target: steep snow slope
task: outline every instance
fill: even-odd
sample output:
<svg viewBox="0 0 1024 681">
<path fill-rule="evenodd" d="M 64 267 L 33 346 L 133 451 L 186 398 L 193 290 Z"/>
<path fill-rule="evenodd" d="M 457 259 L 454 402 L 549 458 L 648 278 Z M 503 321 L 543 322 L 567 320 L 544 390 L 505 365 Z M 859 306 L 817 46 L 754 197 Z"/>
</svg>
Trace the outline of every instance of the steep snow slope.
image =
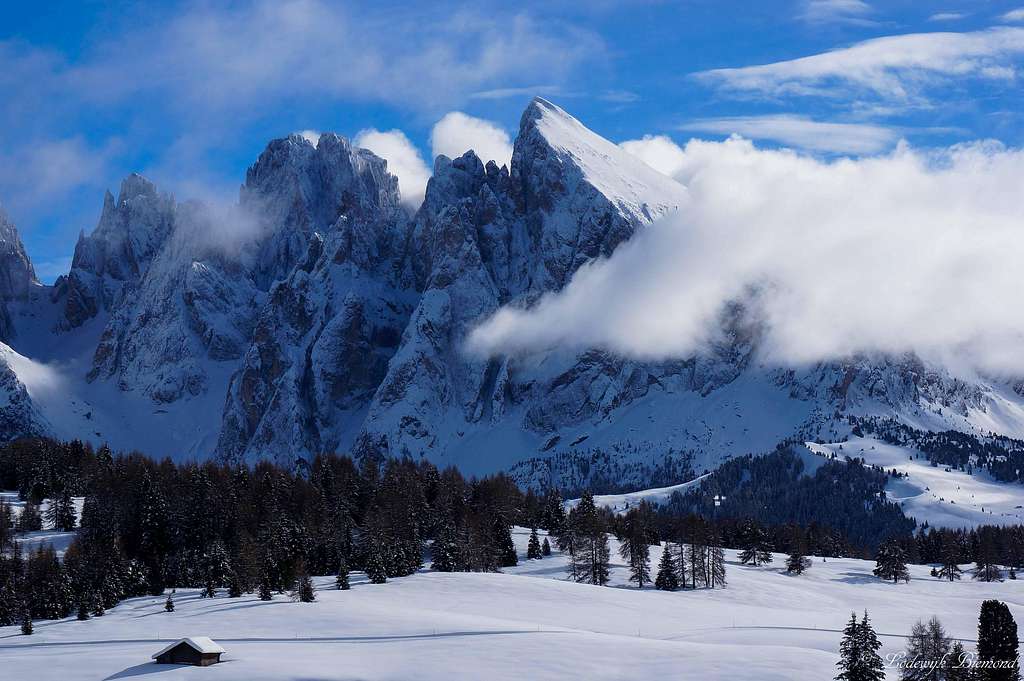
<svg viewBox="0 0 1024 681">
<path fill-rule="evenodd" d="M 33 637 L 20 636 L 16 627 L 0 628 L 0 665 L 14 678 L 85 680 L 125 678 L 159 673 L 170 677 L 258 681 L 294 679 L 561 679 L 661 679 L 817 681 L 834 675 L 841 630 L 852 612 L 867 609 L 883 644 L 882 656 L 901 651 L 913 622 L 938 614 L 950 635 L 964 640 L 972 651 L 980 602 L 991 597 L 1006 601 L 1018 622 L 1024 614 L 1015 583 L 944 582 L 927 576 L 927 566 L 913 566 L 910 584 L 886 584 L 871 576 L 872 562 L 841 559 L 815 560 L 810 570 L 799 578 L 782 573 L 780 555 L 770 567 L 751 568 L 738 565 L 732 552 L 728 552 L 728 588 L 670 593 L 627 587 L 628 570 L 614 559 L 611 588 L 568 583 L 561 554 L 538 561 L 523 561 L 527 532 L 520 529 L 515 536 L 522 563 L 505 574 L 423 573 L 373 586 L 356 572 L 350 592 L 333 590 L 331 577 L 317 579 L 317 602 L 306 605 L 278 596 L 266 603 L 254 597 L 201 599 L 196 590 L 178 590 L 175 613 L 163 612 L 163 596 L 130 599 L 96 619 L 37 623 Z M 204 669 L 154 666 L 148 657 L 177 637 L 208 635 L 228 649 L 223 664 Z M 652 562 L 660 560 L 660 547 L 651 547 Z"/>
</svg>

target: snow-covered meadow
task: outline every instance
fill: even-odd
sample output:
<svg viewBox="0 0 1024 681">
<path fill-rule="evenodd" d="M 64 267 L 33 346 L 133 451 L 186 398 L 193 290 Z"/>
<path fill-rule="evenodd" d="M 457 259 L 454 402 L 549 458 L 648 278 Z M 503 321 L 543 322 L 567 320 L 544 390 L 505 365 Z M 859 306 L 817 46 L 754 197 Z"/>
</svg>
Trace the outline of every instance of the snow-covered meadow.
<svg viewBox="0 0 1024 681">
<path fill-rule="evenodd" d="M 728 552 L 728 588 L 669 593 L 628 585 L 625 565 L 614 559 L 610 588 L 566 582 L 565 559 L 558 554 L 535 562 L 524 560 L 528 531 L 516 528 L 521 564 L 500 574 L 422 572 L 381 585 L 370 585 L 360 572 L 353 574 L 351 591 L 334 591 L 332 577 L 317 578 L 317 602 L 303 605 L 280 595 L 265 603 L 255 597 L 202 599 L 196 590 L 177 591 L 175 613 L 164 613 L 164 597 L 133 598 L 108 611 L 102 619 L 38 622 L 33 636 L 21 636 L 16 626 L 0 628 L 0 668 L 8 679 L 106 680 L 152 676 L 161 679 L 288 680 L 535 679 L 747 679 L 807 681 L 833 677 L 841 629 L 852 612 L 867 609 L 884 644 L 883 655 L 904 649 L 904 636 L 916 620 L 937 614 L 952 636 L 973 641 L 981 600 L 994 597 L 1007 602 L 1018 621 L 1024 622 L 1024 598 L 1021 583 L 942 582 L 929 576 L 926 566 L 911 566 L 912 582 L 895 586 L 872 577 L 873 562 L 848 559 L 815 559 L 811 570 L 799 577 L 784 574 L 780 555 L 770 567 L 752 568 L 738 565 L 733 551 Z M 223 664 L 202 668 L 151 664 L 149 657 L 171 640 L 186 636 L 209 636 L 228 649 Z M 656 566 L 662 549 L 651 547 L 652 567 Z"/>
</svg>

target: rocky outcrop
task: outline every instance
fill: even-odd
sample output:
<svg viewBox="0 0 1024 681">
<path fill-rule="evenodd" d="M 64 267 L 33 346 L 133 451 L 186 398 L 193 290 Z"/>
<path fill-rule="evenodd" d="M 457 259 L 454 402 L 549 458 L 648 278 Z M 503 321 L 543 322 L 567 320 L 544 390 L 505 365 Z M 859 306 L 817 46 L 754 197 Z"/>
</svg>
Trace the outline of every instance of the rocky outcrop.
<svg viewBox="0 0 1024 681">
<path fill-rule="evenodd" d="M 26 301 L 32 288 L 39 285 L 32 265 L 14 225 L 0 205 L 0 341 L 8 342 L 16 332 L 8 308 L 8 303 L 15 301 Z"/>
</svg>

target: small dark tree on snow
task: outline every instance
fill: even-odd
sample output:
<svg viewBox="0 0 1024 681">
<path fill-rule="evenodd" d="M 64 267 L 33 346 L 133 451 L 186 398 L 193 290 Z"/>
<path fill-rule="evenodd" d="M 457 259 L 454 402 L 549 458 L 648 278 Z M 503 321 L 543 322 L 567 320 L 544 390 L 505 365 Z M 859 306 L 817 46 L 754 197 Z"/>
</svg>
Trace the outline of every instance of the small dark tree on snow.
<svg viewBox="0 0 1024 681">
<path fill-rule="evenodd" d="M 105 608 L 102 595 L 95 592 L 92 597 L 92 615 L 95 617 L 101 617 L 105 615 Z"/>
<path fill-rule="evenodd" d="M 203 589 L 201 593 L 202 598 L 216 598 L 216 589 L 213 580 L 208 579 L 205 584 Z"/>
<path fill-rule="evenodd" d="M 493 539 L 497 552 L 499 567 L 511 567 L 517 565 L 518 558 L 512 538 L 509 524 L 504 519 L 497 517 L 494 522 L 493 529 Z"/>
<path fill-rule="evenodd" d="M 679 589 L 679 581 L 676 573 L 675 562 L 672 557 L 668 542 L 665 542 L 655 582 L 655 587 L 660 590 L 673 591 Z"/>
<path fill-rule="evenodd" d="M 367 558 L 367 562 L 365 567 L 365 571 L 370 582 L 374 584 L 381 584 L 386 583 L 387 579 L 386 569 L 379 545 L 374 543 Z"/>
<path fill-rule="evenodd" d="M 542 551 L 542 556 L 551 556 L 551 547 L 549 541 L 547 537 L 543 538 L 541 553 Z"/>
<path fill-rule="evenodd" d="M 771 563 L 773 559 L 765 530 L 758 524 L 753 521 L 748 520 L 745 524 L 741 533 L 742 550 L 739 556 L 741 563 L 756 566 Z"/>
<path fill-rule="evenodd" d="M 86 601 L 83 599 L 78 600 L 76 615 L 77 619 L 81 621 L 88 620 L 90 616 L 89 613 Z"/>
<path fill-rule="evenodd" d="M 542 556 L 542 552 L 536 528 L 532 528 L 529 540 L 527 552 L 527 559 L 540 559 Z"/>
<path fill-rule="evenodd" d="M 338 590 L 350 590 L 349 577 L 349 572 L 347 563 L 343 557 L 339 562 L 339 567 L 335 582 Z"/>
<path fill-rule="evenodd" d="M 233 570 L 229 578 L 228 595 L 231 598 L 237 598 L 242 596 L 243 592 L 243 588 L 240 577 L 236 571 Z"/>
<path fill-rule="evenodd" d="M 802 554 L 802 552 L 797 548 L 787 557 L 786 568 L 787 573 L 799 575 L 811 567 L 811 560 Z"/>
<path fill-rule="evenodd" d="M 461 566 L 461 556 L 460 547 L 455 535 L 455 531 L 451 524 L 446 524 L 442 529 L 437 539 L 432 543 L 432 559 L 431 570 L 446 572 L 458 571 Z"/>
<path fill-rule="evenodd" d="M 292 594 L 292 599 L 304 603 L 315 602 L 315 588 L 310 576 L 303 566 L 300 570 L 296 580 L 295 587 Z"/>
<path fill-rule="evenodd" d="M 873 572 L 879 578 L 885 580 L 892 580 L 895 584 L 902 579 L 909 583 L 910 577 L 906 565 L 906 556 L 904 550 L 892 539 L 881 545 L 876 556 L 876 566 Z"/>
<path fill-rule="evenodd" d="M 1019 678 L 1017 625 L 1007 605 L 997 600 L 987 600 L 982 603 L 979 619 L 977 653 L 979 662 L 989 662 L 988 666 L 980 665 L 977 671 L 981 672 L 979 678 L 983 681 L 1017 681 Z"/>
<path fill-rule="evenodd" d="M 38 506 L 29 500 L 25 504 L 18 518 L 16 529 L 20 532 L 27 532 L 38 531 L 42 529 L 42 517 Z"/>
<path fill-rule="evenodd" d="M 21 616 L 21 633 L 24 635 L 33 635 L 33 624 L 29 608 L 26 604 L 23 608 Z"/>
<path fill-rule="evenodd" d="M 167 596 L 164 607 L 165 611 L 170 613 L 175 611 L 175 604 L 173 598 L 173 592 L 167 594 Z"/>
<path fill-rule="evenodd" d="M 944 536 L 941 547 L 941 567 L 934 573 L 938 578 L 950 581 L 960 580 L 962 572 L 959 566 L 959 552 L 957 544 L 950 536 Z"/>
<path fill-rule="evenodd" d="M 65 490 L 56 498 L 52 500 L 47 512 L 47 519 L 54 529 L 61 531 L 70 531 L 75 528 L 76 520 L 76 516 L 72 498 L 69 492 Z"/>
<path fill-rule="evenodd" d="M 271 581 L 268 574 L 264 573 L 260 579 L 258 587 L 258 596 L 261 601 L 270 601 L 273 597 Z"/>
</svg>

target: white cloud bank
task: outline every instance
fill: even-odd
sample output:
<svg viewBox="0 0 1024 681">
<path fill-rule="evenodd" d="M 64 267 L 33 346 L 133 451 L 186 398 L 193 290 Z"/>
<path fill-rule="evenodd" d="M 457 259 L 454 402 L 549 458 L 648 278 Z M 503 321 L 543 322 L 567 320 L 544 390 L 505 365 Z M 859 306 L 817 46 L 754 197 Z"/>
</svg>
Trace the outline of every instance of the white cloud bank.
<svg viewBox="0 0 1024 681">
<path fill-rule="evenodd" d="M 436 123 L 432 130 L 431 142 L 434 157 L 442 154 L 451 158 L 455 158 L 472 149 L 482 161 L 494 160 L 498 165 L 506 165 L 510 163 L 513 149 L 509 134 L 500 127 L 490 121 L 470 116 L 458 111 L 454 111 L 447 114 Z"/>
<path fill-rule="evenodd" d="M 721 142 L 690 141 L 675 159 L 675 176 L 689 188 L 690 200 L 676 215 L 650 226 L 610 257 L 582 267 L 561 293 L 547 295 L 529 310 L 504 308 L 473 330 L 467 348 L 478 353 L 521 353 L 554 346 L 606 348 L 632 357 L 688 357 L 714 338 L 719 316 L 730 301 L 744 301 L 765 327 L 764 359 L 790 365 L 871 352 L 901 353 L 907 351 L 971 368 L 1020 370 L 1024 363 L 1024 307 L 1020 303 L 1020 263 L 1024 261 L 1024 205 L 1019 190 L 1024 171 L 1024 152 L 982 142 L 926 154 L 901 145 L 889 156 L 828 162 L 787 151 L 759 150 L 751 142 L 736 138 Z"/>
</svg>

